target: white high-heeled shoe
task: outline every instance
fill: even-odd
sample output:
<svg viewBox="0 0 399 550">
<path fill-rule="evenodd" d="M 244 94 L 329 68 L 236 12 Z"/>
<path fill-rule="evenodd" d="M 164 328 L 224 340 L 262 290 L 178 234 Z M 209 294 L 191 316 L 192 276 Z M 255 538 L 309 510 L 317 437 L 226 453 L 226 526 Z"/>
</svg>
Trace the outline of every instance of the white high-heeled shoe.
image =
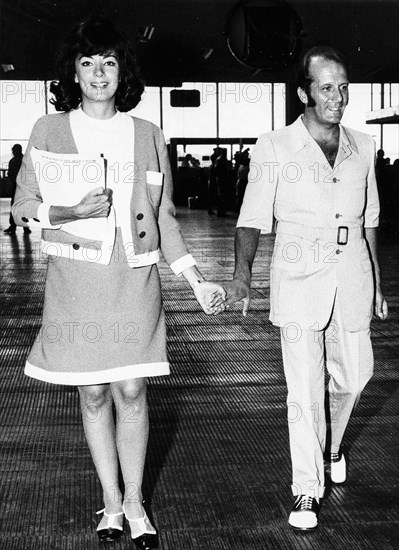
<svg viewBox="0 0 399 550">
<path fill-rule="evenodd" d="M 123 532 L 123 521 L 124 511 L 114 514 L 110 514 L 106 513 L 105 508 L 95 513 L 99 514 L 103 513 L 104 517 L 107 518 L 106 526 L 102 525 L 102 520 L 97 528 L 97 534 L 100 540 L 104 542 L 110 542 L 116 540 L 122 536 Z"/>
<path fill-rule="evenodd" d="M 144 516 L 142 518 L 138 518 L 132 519 L 127 517 L 125 507 L 123 504 L 122 508 L 125 515 L 126 519 L 129 523 L 130 528 L 131 532 L 131 537 L 136 546 L 142 550 L 150 550 L 154 549 L 158 547 L 158 537 L 156 529 L 152 525 L 145 511 L 144 512 Z"/>
</svg>

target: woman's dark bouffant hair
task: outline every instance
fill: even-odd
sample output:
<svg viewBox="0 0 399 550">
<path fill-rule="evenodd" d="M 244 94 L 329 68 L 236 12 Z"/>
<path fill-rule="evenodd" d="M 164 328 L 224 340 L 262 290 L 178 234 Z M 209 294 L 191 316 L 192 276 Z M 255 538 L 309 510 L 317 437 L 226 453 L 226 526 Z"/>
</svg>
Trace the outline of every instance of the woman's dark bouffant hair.
<svg viewBox="0 0 399 550">
<path fill-rule="evenodd" d="M 50 91 L 55 97 L 49 101 L 55 106 L 57 111 L 69 111 L 77 108 L 81 102 L 81 90 L 79 84 L 75 82 L 75 61 L 78 55 L 93 55 L 114 53 L 118 60 L 120 75 L 120 80 L 115 97 L 115 106 L 119 111 L 126 112 L 134 108 L 139 102 L 144 89 L 144 85 L 138 74 L 138 69 L 132 47 L 128 40 L 122 33 L 118 31 L 110 21 L 101 17 L 94 17 L 77 25 L 67 37 L 60 49 L 57 58 L 57 66 L 59 81 L 50 83 Z"/>
</svg>

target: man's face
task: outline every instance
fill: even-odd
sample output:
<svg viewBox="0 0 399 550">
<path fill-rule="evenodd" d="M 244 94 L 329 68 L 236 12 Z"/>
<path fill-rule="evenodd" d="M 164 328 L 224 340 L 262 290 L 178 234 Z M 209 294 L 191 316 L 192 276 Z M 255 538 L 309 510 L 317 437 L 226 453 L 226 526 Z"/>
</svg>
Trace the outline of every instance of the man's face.
<svg viewBox="0 0 399 550">
<path fill-rule="evenodd" d="M 310 87 L 310 92 L 315 104 L 314 106 L 306 106 L 306 116 L 312 118 L 315 123 L 324 126 L 329 126 L 340 123 L 348 102 L 349 96 L 348 85 L 349 87 L 348 77 L 343 66 L 333 61 L 317 57 L 311 60 L 309 72 L 313 80 Z"/>
</svg>

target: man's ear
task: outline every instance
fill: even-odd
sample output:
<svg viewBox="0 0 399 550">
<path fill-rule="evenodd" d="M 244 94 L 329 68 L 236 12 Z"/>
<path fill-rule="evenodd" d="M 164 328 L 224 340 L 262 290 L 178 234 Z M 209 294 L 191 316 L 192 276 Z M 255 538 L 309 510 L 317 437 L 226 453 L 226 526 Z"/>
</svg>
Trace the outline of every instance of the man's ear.
<svg viewBox="0 0 399 550">
<path fill-rule="evenodd" d="M 297 93 L 300 100 L 303 104 L 307 105 L 308 101 L 308 98 L 306 93 L 302 88 L 298 87 L 297 89 Z"/>
</svg>

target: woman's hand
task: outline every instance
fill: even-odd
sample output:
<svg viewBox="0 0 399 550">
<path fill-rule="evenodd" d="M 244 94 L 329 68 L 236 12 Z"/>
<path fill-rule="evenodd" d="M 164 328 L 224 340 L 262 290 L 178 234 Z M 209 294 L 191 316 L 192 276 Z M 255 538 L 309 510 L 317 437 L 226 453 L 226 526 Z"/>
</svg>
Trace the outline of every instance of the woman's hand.
<svg viewBox="0 0 399 550">
<path fill-rule="evenodd" d="M 80 203 L 75 206 L 76 215 L 78 219 L 97 218 L 108 217 L 112 203 L 112 190 L 100 187 L 95 189 L 94 189 L 88 193 L 81 199 Z"/>
<path fill-rule="evenodd" d="M 112 203 L 112 190 L 99 187 L 86 194 L 76 206 L 51 206 L 49 210 L 49 220 L 52 225 L 64 224 L 78 220 L 92 218 L 97 218 L 108 217 Z"/>
<path fill-rule="evenodd" d="M 226 291 L 223 287 L 213 282 L 203 281 L 193 286 L 193 290 L 197 300 L 206 314 L 216 314 L 225 310 Z"/>
</svg>

